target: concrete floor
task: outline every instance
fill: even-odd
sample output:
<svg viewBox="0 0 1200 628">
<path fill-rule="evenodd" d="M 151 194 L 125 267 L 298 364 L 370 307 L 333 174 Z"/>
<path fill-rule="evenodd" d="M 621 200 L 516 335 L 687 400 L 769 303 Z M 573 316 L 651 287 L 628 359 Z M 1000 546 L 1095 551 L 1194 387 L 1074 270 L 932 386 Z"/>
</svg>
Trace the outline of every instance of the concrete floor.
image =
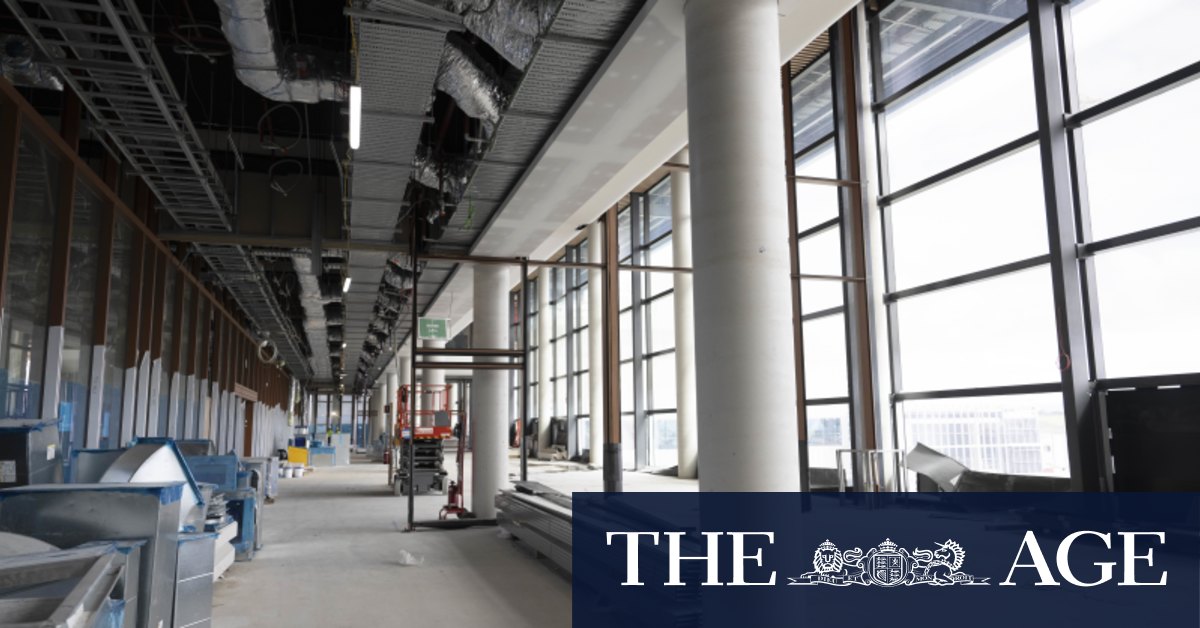
<svg viewBox="0 0 1200 628">
<path fill-rule="evenodd" d="M 270 626 L 320 626 L 324 628 L 409 625 L 505 628 L 565 627 L 570 625 L 570 582 L 490 527 L 451 531 L 402 532 L 406 516 L 405 498 L 394 497 L 386 485 L 386 466 L 358 461 L 347 467 L 320 469 L 304 478 L 280 480 L 280 497 L 264 509 L 265 546 L 252 562 L 234 564 L 214 589 L 214 627 L 227 628 Z M 435 518 L 445 496 L 417 496 L 417 518 Z M 418 567 L 401 565 L 402 549 L 424 560 Z"/>
</svg>

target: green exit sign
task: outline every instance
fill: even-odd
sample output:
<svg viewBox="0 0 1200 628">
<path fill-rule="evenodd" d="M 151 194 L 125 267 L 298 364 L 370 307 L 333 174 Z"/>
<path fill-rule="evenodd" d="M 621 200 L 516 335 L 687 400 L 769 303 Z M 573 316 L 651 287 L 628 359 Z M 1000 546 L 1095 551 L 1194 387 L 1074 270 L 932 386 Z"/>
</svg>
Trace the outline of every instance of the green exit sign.
<svg viewBox="0 0 1200 628">
<path fill-rule="evenodd" d="M 418 321 L 418 338 L 422 340 L 436 340 L 449 341 L 449 320 L 442 318 L 420 318 Z"/>
</svg>

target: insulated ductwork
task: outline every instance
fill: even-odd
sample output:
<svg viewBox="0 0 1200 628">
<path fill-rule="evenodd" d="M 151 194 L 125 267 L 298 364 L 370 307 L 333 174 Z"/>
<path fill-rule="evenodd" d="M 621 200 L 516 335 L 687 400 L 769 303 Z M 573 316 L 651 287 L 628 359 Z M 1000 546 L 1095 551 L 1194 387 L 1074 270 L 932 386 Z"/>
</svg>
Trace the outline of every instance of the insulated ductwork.
<svg viewBox="0 0 1200 628">
<path fill-rule="evenodd" d="M 332 52 L 295 46 L 281 50 L 276 41 L 274 29 L 268 20 L 268 0 L 215 0 L 221 15 L 222 28 L 231 46 L 236 74 L 244 84 L 270 100 L 288 102 L 315 103 L 321 101 L 345 101 L 348 93 L 347 58 Z"/>
<path fill-rule="evenodd" d="M 327 345 L 329 341 L 326 328 L 325 313 L 319 280 L 313 272 L 312 261 L 307 257 L 295 257 L 293 261 L 300 288 L 300 301 L 305 312 L 304 330 L 311 350 L 310 366 L 315 378 L 326 379 L 330 377 L 330 363 Z"/>
<path fill-rule="evenodd" d="M 461 110 L 469 116 L 480 120 L 489 136 L 493 133 L 511 97 L 511 92 L 502 83 L 495 71 L 485 59 L 458 38 L 452 35 L 447 38 L 435 87 L 453 98 Z"/>
<path fill-rule="evenodd" d="M 34 59 L 35 46 L 27 37 L 19 35 L 4 35 L 0 40 L 0 74 L 16 85 L 61 91 L 62 83 L 51 68 Z"/>
<path fill-rule="evenodd" d="M 474 168 L 474 164 L 464 162 L 460 160 L 436 162 L 429 155 L 428 147 L 421 147 L 414 158 L 412 165 L 412 176 L 414 180 L 427 187 L 447 195 L 451 203 L 456 203 L 462 198 Z"/>
<path fill-rule="evenodd" d="M 486 0 L 452 1 L 455 11 L 463 15 L 463 21 L 468 30 L 487 43 L 515 67 L 525 71 L 533 57 L 537 40 L 548 31 L 563 0 Z"/>
</svg>

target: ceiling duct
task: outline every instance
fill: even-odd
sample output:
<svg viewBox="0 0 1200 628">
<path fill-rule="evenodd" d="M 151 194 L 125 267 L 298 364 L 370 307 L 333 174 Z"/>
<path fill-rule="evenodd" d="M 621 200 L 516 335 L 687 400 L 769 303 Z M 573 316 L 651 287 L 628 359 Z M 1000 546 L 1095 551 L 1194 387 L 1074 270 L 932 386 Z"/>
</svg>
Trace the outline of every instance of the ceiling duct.
<svg viewBox="0 0 1200 628">
<path fill-rule="evenodd" d="M 268 17 L 268 0 L 215 0 L 221 15 L 222 29 L 231 46 L 236 74 L 244 84 L 270 100 L 286 102 L 316 103 L 320 101 L 346 101 L 348 92 L 348 58 L 338 53 L 301 46 L 280 47 Z"/>
<path fill-rule="evenodd" d="M 463 18 L 463 22 L 469 31 L 488 44 L 518 69 L 525 70 L 534 56 L 538 39 L 547 33 L 563 0 L 472 0 L 468 2 L 452 1 Z"/>
<path fill-rule="evenodd" d="M 413 162 L 413 179 L 424 186 L 440 192 L 446 196 L 448 201 L 456 204 L 463 196 L 473 170 L 473 164 L 461 159 L 434 161 L 427 146 L 421 146 Z"/>
<path fill-rule="evenodd" d="M 459 37 L 452 33 L 447 36 L 436 81 L 436 88 L 450 96 L 464 113 L 481 121 L 488 135 L 492 135 L 511 97 L 511 88 L 505 86 L 494 68 L 477 52 Z"/>
<path fill-rule="evenodd" d="M 327 346 L 328 341 L 323 303 L 322 287 L 318 277 L 314 275 L 311 259 L 307 257 L 297 257 L 292 259 L 300 288 L 299 299 L 305 313 L 304 329 L 311 349 L 310 365 L 315 378 L 326 379 L 330 377 L 330 364 Z"/>
<path fill-rule="evenodd" d="M 0 38 L 0 74 L 16 85 L 61 91 L 63 86 L 52 68 L 35 59 L 35 47 L 28 37 L 9 34 Z"/>
</svg>

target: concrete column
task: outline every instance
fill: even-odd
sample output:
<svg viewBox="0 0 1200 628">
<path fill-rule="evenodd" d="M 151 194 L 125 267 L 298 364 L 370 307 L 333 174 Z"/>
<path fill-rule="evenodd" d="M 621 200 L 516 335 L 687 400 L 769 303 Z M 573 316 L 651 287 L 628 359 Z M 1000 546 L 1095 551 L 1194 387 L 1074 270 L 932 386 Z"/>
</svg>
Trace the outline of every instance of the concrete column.
<svg viewBox="0 0 1200 628">
<path fill-rule="evenodd" d="M 794 358 L 791 344 L 792 322 L 785 167 L 780 151 L 783 138 L 782 90 L 779 78 L 779 21 L 777 0 L 691 0 L 685 5 L 687 77 L 693 238 L 696 359 L 700 486 L 703 491 L 795 491 L 799 489 Z"/>
<path fill-rule="evenodd" d="M 496 494 L 508 486 L 508 372 L 497 370 L 478 370 L 473 372 L 469 430 L 472 440 L 471 509 L 478 518 L 494 518 L 496 514 L 494 502 Z M 474 271 L 474 295 L 473 348 L 507 348 L 509 340 L 508 314 L 510 277 L 508 267 L 491 265 L 476 265 Z"/>
<path fill-rule="evenodd" d="M 551 418 L 554 412 L 554 395 L 552 378 L 554 367 L 554 353 L 552 349 L 553 327 L 553 316 L 550 303 L 552 271 L 548 268 L 542 268 L 537 281 L 538 315 L 538 324 L 536 332 L 538 336 L 538 393 L 537 397 L 538 409 L 538 427 L 537 440 L 539 457 L 547 455 L 550 447 L 550 428 Z"/>
<path fill-rule="evenodd" d="M 674 277 L 676 369 L 676 401 L 678 478 L 697 478 L 697 450 L 695 348 L 693 309 L 693 277 L 686 273 L 676 273 Z M 687 170 L 676 170 L 671 175 L 673 265 L 677 267 L 689 268 L 693 264 L 690 189 L 690 176 Z M 685 148 L 671 160 L 675 163 L 688 163 L 688 152 Z"/>
<path fill-rule="evenodd" d="M 428 391 L 435 387 L 445 386 L 445 371 L 438 369 L 428 369 L 422 371 L 422 385 L 426 386 Z M 437 349 L 446 347 L 446 341 L 435 340 L 424 340 L 421 347 Z M 420 404 L 428 403 L 432 404 L 434 398 L 433 394 L 421 395 Z M 433 425 L 432 416 L 422 417 L 422 426 L 429 426 Z M 441 361 L 440 357 L 432 356 L 424 359 L 434 362 Z M 421 410 L 432 410 L 433 408 L 426 408 L 422 407 Z"/>
<path fill-rule="evenodd" d="M 602 284 L 603 280 L 603 270 L 592 268 L 589 272 L 588 286 L 588 323 L 589 363 L 588 367 L 590 443 L 589 465 L 596 468 L 601 468 L 604 448 L 604 425 L 603 350 L 604 342 L 602 330 L 604 313 Z M 588 227 L 588 261 L 592 263 L 603 263 L 604 228 L 601 222 L 595 222 Z"/>
<path fill-rule="evenodd" d="M 371 392 L 368 404 L 369 428 L 367 432 L 366 444 L 368 447 L 372 444 L 378 441 L 378 437 L 383 432 L 385 424 L 384 418 L 383 407 L 388 387 L 386 383 L 384 385 L 374 388 Z"/>
<path fill-rule="evenodd" d="M 388 374 L 385 392 L 386 396 L 383 401 L 384 405 L 390 405 L 389 412 L 385 415 L 383 428 L 381 433 L 390 441 L 399 412 L 398 403 L 398 397 L 401 378 L 400 371 L 407 373 L 408 367 L 407 355 L 402 359 L 398 355 L 395 362 L 393 372 Z"/>
</svg>

